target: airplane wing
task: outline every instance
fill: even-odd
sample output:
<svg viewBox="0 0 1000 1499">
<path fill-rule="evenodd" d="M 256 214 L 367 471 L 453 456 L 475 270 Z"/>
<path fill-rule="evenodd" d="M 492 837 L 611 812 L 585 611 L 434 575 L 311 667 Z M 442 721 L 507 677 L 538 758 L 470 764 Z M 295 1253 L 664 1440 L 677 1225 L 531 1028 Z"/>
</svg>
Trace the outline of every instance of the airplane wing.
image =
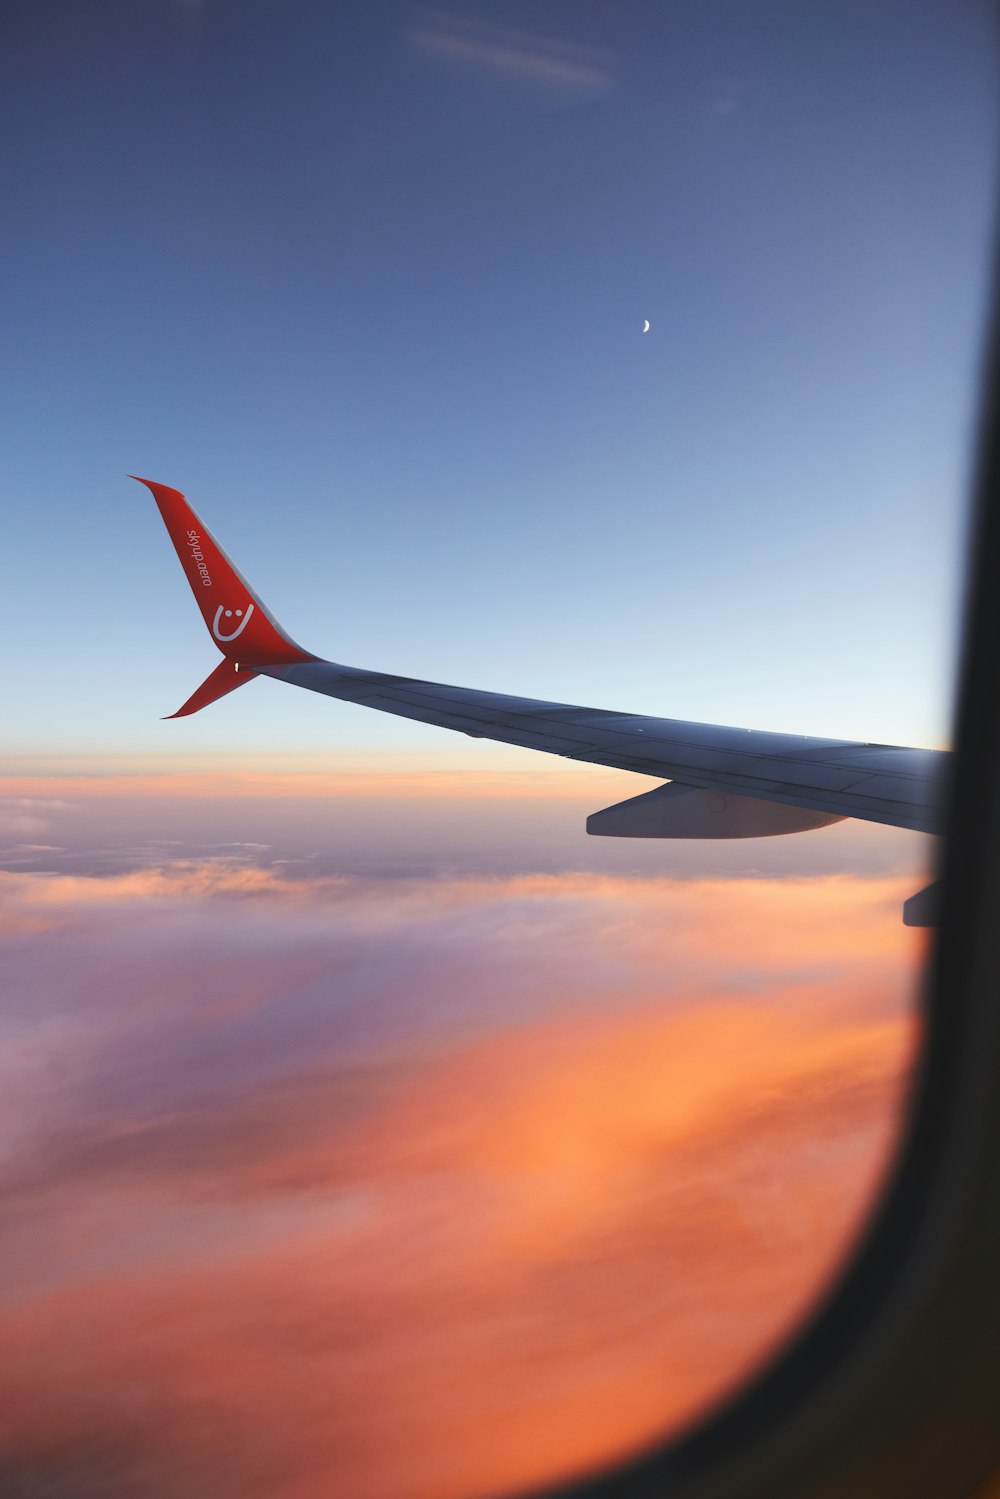
<svg viewBox="0 0 1000 1499">
<path fill-rule="evenodd" d="M 142 479 L 153 493 L 210 633 L 225 658 L 174 717 L 190 714 L 260 674 L 339 699 L 463 733 L 670 781 L 589 817 L 588 832 L 613 836 L 695 838 L 770 836 L 820 827 L 850 817 L 928 833 L 938 832 L 941 783 L 949 757 L 948 752 L 759 731 L 651 717 L 469 689 L 337 664 L 309 654 L 292 641 L 216 542 L 179 491 Z"/>
<path fill-rule="evenodd" d="M 936 788 L 943 752 L 780 734 L 623 713 L 493 693 L 352 668 L 324 661 L 263 667 L 266 675 L 333 697 L 472 735 L 655 777 L 721 796 L 703 798 L 705 831 L 695 830 L 696 804 L 673 794 L 654 802 L 655 791 L 620 807 L 641 801 L 650 831 L 640 832 L 641 818 L 611 817 L 612 808 L 589 819 L 589 832 L 638 836 L 750 836 L 798 830 L 849 816 L 926 832 L 936 831 Z M 728 819 L 719 801 L 729 796 L 820 814 L 807 818 L 775 815 L 772 828 L 763 812 L 754 827 L 744 806 L 740 817 Z"/>
</svg>

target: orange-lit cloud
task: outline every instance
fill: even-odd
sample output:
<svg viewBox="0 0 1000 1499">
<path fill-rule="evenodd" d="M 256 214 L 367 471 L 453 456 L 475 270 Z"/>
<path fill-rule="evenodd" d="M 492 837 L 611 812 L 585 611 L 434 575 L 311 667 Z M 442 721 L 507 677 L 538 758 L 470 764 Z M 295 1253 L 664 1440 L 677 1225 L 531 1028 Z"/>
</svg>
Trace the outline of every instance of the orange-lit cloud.
<svg viewBox="0 0 1000 1499">
<path fill-rule="evenodd" d="M 319 757 L 302 756 L 297 769 L 275 770 L 264 757 L 244 756 L 236 763 L 183 761 L 180 769 L 128 767 L 68 775 L 53 765 L 48 773 L 0 780 L 0 869 L 108 877 L 171 865 L 238 860 L 287 875 L 439 879 L 440 874 L 508 877 L 528 871 L 562 875 L 570 871 L 683 879 L 816 876 L 843 873 L 883 876 L 908 871 L 908 894 L 926 880 L 927 840 L 919 835 L 848 821 L 815 834 L 759 840 L 698 842 L 587 837 L 587 813 L 649 788 L 649 779 L 571 764 L 532 771 L 427 769 L 424 761 L 402 766 L 393 756 L 363 767 L 344 756 L 322 767 Z"/>
<path fill-rule="evenodd" d="M 784 1335 L 830 1275 L 860 1221 L 890 1151 L 914 1035 L 910 991 L 918 940 L 898 920 L 908 880 L 654 880 L 583 874 L 388 880 L 291 878 L 248 857 L 174 861 L 110 876 L 4 875 L 5 1077 L 0 1106 L 10 1150 L 0 1235 L 9 1298 L 0 1316 L 0 1442 L 8 1493 L 184 1495 L 328 1499 L 331 1489 L 363 1499 L 455 1499 L 569 1472 L 650 1439 L 723 1391 Z"/>
</svg>

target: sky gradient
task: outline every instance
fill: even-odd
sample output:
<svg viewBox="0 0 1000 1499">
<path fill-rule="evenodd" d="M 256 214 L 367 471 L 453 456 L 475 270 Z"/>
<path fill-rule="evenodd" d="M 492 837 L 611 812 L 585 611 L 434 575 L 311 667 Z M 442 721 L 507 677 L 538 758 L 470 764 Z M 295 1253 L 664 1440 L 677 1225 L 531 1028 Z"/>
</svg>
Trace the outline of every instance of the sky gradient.
<svg viewBox="0 0 1000 1499">
<path fill-rule="evenodd" d="M 381 669 L 609 708 L 887 742 L 942 744 L 948 732 L 951 655 L 996 155 L 995 45 L 989 7 L 970 4 L 623 3 L 471 4 L 452 9 L 232 0 L 52 1 L 4 6 L 0 97 L 5 133 L 3 270 L 9 291 L 1 392 L 9 427 L 0 474 L 18 525 L 3 601 L 20 648 L 7 673 L 12 740 L 21 751 L 117 751 L 446 747 L 445 734 L 261 683 L 185 723 L 160 726 L 215 662 L 147 494 L 123 477 L 137 472 L 183 489 L 293 635 L 322 656 Z"/>
</svg>

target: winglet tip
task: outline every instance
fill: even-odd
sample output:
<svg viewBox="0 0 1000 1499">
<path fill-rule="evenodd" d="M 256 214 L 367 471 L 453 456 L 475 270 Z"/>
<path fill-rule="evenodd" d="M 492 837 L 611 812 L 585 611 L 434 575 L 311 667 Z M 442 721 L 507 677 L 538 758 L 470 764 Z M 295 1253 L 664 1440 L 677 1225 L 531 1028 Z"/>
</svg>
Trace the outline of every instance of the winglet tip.
<svg viewBox="0 0 1000 1499">
<path fill-rule="evenodd" d="M 186 498 L 182 492 L 168 485 L 137 475 L 129 474 L 128 477 L 145 486 L 149 491 L 161 509 L 164 502 L 186 504 Z"/>
</svg>

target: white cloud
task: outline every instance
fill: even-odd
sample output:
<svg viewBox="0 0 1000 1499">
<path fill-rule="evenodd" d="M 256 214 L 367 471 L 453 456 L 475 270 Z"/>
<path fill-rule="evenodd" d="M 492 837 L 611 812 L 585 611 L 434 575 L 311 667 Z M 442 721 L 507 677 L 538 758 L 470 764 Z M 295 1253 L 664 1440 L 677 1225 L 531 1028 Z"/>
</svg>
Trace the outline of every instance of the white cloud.
<svg viewBox="0 0 1000 1499">
<path fill-rule="evenodd" d="M 71 804 L 61 800 L 23 797 L 0 798 L 0 839 L 13 839 L 23 844 L 38 834 L 48 831 L 54 820 L 53 814 L 68 810 Z"/>
</svg>

